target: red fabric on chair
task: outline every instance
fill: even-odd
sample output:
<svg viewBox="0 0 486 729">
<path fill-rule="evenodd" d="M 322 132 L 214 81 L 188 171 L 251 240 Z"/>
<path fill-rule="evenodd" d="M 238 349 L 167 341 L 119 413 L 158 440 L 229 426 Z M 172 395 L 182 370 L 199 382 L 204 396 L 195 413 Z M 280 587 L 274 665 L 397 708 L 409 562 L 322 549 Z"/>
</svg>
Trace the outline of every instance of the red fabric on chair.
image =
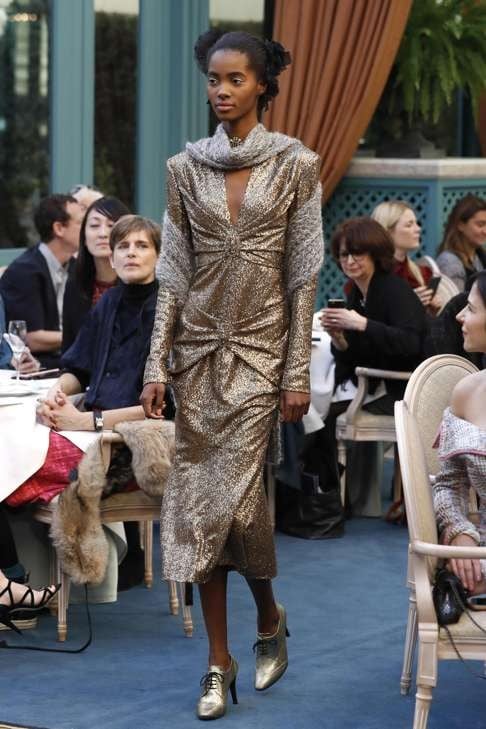
<svg viewBox="0 0 486 729">
<path fill-rule="evenodd" d="M 65 489 L 69 483 L 69 475 L 72 470 L 77 467 L 83 455 L 83 451 L 57 432 L 50 430 L 49 446 L 45 461 L 41 468 L 30 477 L 6 498 L 6 503 L 10 506 L 16 507 L 37 501 L 48 502 Z"/>
</svg>

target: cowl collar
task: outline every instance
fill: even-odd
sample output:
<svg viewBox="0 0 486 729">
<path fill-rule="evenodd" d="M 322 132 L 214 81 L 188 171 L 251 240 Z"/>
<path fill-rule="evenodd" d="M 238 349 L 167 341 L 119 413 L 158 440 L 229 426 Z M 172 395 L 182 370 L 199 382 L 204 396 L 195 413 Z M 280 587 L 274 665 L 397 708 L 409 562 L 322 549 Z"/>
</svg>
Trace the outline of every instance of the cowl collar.
<svg viewBox="0 0 486 729">
<path fill-rule="evenodd" d="M 455 456 L 468 454 L 482 456 L 486 456 L 486 429 L 483 429 L 455 415 L 449 407 L 445 410 L 441 425 L 438 442 L 440 460 L 446 460 Z"/>
<path fill-rule="evenodd" d="M 261 163 L 292 146 L 301 145 L 299 140 L 277 132 L 268 132 L 260 122 L 250 132 L 240 145 L 231 148 L 228 136 L 222 124 L 219 124 L 213 136 L 202 139 L 194 143 L 188 142 L 186 146 L 186 150 L 190 157 L 213 168 L 226 170 L 250 167 Z"/>
</svg>

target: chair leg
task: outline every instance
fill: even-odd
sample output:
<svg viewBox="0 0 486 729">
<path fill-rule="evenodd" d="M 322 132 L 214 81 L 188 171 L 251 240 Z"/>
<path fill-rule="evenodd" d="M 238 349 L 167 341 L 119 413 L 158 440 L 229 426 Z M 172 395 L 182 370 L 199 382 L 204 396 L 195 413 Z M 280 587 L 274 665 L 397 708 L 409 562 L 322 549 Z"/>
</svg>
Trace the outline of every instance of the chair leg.
<svg viewBox="0 0 486 729">
<path fill-rule="evenodd" d="M 177 591 L 177 583 L 171 580 L 168 581 L 169 597 L 169 607 L 171 615 L 178 615 L 179 611 L 179 601 Z"/>
<path fill-rule="evenodd" d="M 272 464 L 267 464 L 267 496 L 269 508 L 271 524 L 274 530 L 275 528 L 275 521 L 276 501 L 275 503 L 276 495 L 276 490 L 275 477 L 273 468 Z"/>
<path fill-rule="evenodd" d="M 153 521 L 145 521 L 143 524 L 143 537 L 144 559 L 144 578 L 145 586 L 150 589 L 153 584 Z"/>
<path fill-rule="evenodd" d="M 424 630 L 419 632 L 418 658 L 417 667 L 417 687 L 414 718 L 413 729 L 427 729 L 428 718 L 432 699 L 432 692 L 437 682 L 437 669 L 438 665 L 437 650 L 438 635 L 436 631 L 430 631 Z"/>
<path fill-rule="evenodd" d="M 419 685 L 417 688 L 415 708 L 414 716 L 413 729 L 427 729 L 428 719 L 432 697 L 432 687 L 430 686 Z"/>
<path fill-rule="evenodd" d="M 398 449 L 396 442 L 394 445 L 394 462 L 393 485 L 393 503 L 401 501 L 403 497 L 402 483 L 400 463 Z"/>
<path fill-rule="evenodd" d="M 400 690 L 402 695 L 406 695 L 410 692 L 413 657 L 417 638 L 417 613 L 415 592 L 411 590 L 409 596 L 409 604 L 407 626 L 405 640 L 402 673 L 400 683 Z"/>
<path fill-rule="evenodd" d="M 193 633 L 193 623 L 191 610 L 190 606 L 185 604 L 185 583 L 176 583 L 179 590 L 180 600 L 182 605 L 183 623 L 183 627 L 186 637 L 192 637 Z"/>
<path fill-rule="evenodd" d="M 67 610 L 69 599 L 69 594 L 70 580 L 68 575 L 64 573 L 60 560 L 58 559 L 56 554 L 55 560 L 56 572 L 56 582 L 61 583 L 61 587 L 58 593 L 58 606 L 57 615 L 58 619 L 57 626 L 57 634 L 59 642 L 64 642 L 67 637 Z"/>
<path fill-rule="evenodd" d="M 346 441 L 340 439 L 337 444 L 338 450 L 338 463 L 342 465 L 342 472 L 340 478 L 340 489 L 342 506 L 345 507 L 346 477 L 346 459 L 347 455 L 346 446 Z"/>
</svg>

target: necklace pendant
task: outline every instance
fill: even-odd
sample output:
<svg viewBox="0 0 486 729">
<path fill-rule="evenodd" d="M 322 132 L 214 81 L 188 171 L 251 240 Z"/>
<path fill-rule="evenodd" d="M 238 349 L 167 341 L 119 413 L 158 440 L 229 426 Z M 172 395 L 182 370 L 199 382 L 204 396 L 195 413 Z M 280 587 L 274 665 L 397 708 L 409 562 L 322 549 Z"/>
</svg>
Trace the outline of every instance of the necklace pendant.
<svg viewBox="0 0 486 729">
<path fill-rule="evenodd" d="M 230 136 L 229 138 L 228 136 L 230 147 L 233 148 L 239 146 L 243 143 L 243 139 L 237 136 Z"/>
</svg>

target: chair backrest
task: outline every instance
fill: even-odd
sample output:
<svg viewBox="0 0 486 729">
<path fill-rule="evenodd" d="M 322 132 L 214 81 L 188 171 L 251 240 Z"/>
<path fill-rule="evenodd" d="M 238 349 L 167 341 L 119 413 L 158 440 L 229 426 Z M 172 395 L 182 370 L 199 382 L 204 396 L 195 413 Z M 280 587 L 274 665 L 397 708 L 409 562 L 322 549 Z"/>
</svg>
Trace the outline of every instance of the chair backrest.
<svg viewBox="0 0 486 729">
<path fill-rule="evenodd" d="M 437 474 L 439 467 L 437 450 L 433 448 L 444 411 L 449 404 L 452 392 L 455 386 L 461 379 L 469 374 L 477 372 L 477 368 L 469 361 L 457 355 L 441 354 L 426 359 L 413 373 L 407 384 L 404 396 L 404 401 L 407 405 L 408 409 L 414 416 L 421 434 L 425 460 L 429 475 Z"/>
<path fill-rule="evenodd" d="M 410 542 L 418 540 L 430 543 L 437 543 L 438 539 L 436 522 L 428 471 L 423 444 L 423 434 L 415 417 L 410 411 L 405 401 L 396 401 L 395 406 L 395 418 L 397 441 L 400 459 L 403 490 L 405 501 Z M 435 567 L 436 559 L 428 559 L 430 575 Z"/>
<path fill-rule="evenodd" d="M 416 264 L 420 266 L 425 266 L 429 268 L 432 272 L 432 276 L 442 276 L 441 272 L 436 262 L 432 257 L 427 255 L 424 255 L 416 259 Z"/>
<path fill-rule="evenodd" d="M 437 291 L 438 294 L 442 303 L 441 309 L 437 313 L 437 315 L 441 313 L 448 301 L 460 292 L 456 284 L 448 277 L 445 274 L 441 273 L 441 279 Z"/>
</svg>

